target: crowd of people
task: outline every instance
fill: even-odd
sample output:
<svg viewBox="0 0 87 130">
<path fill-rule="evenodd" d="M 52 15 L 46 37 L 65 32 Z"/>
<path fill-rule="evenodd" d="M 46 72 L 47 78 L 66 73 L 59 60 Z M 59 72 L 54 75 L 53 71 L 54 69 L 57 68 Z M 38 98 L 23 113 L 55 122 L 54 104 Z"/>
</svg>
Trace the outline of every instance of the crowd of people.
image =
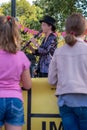
<svg viewBox="0 0 87 130">
<path fill-rule="evenodd" d="M 56 21 L 53 17 L 49 16 L 45 16 L 40 20 L 42 32 L 46 35 L 45 36 L 40 46 L 34 38 L 30 39 L 31 41 L 37 49 L 35 49 L 29 44 L 28 48 L 32 51 L 31 55 L 26 54 L 21 50 L 20 42 L 21 44 L 20 36 L 17 23 L 13 17 L 7 16 L 0 16 L 0 130 L 2 130 L 2 126 L 5 125 L 5 130 L 22 130 L 22 126 L 24 125 L 24 110 L 23 103 L 22 90 L 20 86 L 20 82 L 22 82 L 23 87 L 28 90 L 31 89 L 32 85 L 31 77 L 35 77 L 36 75 L 39 77 L 47 77 L 49 83 L 56 86 L 56 96 L 58 99 L 58 105 L 63 124 L 64 130 L 87 130 L 87 78 L 86 80 L 87 72 L 87 43 L 84 41 L 87 29 L 87 22 L 85 17 L 78 13 L 74 13 L 68 17 L 66 21 L 65 28 L 66 33 L 64 46 L 57 48 L 57 37 L 53 34 L 56 30 Z M 39 60 L 38 65 L 34 66 L 36 61 L 35 56 L 39 56 Z M 34 75 L 32 75 L 32 67 L 34 70 Z"/>
</svg>

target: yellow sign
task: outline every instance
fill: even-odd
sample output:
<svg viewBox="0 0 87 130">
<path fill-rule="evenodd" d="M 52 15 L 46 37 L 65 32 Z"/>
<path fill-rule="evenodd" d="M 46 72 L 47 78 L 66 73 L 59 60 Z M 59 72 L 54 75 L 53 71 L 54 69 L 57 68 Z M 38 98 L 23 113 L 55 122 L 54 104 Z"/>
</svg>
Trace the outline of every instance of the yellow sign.
<svg viewBox="0 0 87 130">
<path fill-rule="evenodd" d="M 28 130 L 36 130 L 34 129 L 39 130 L 62 130 L 62 125 L 60 117 L 59 112 L 57 105 L 57 99 L 55 95 L 55 85 L 54 87 L 49 85 L 48 82 L 47 78 L 33 78 L 32 81 L 33 85 L 32 86 L 31 92 L 28 93 L 28 120 L 27 124 L 28 122 Z"/>
<path fill-rule="evenodd" d="M 63 130 L 61 128 L 62 126 L 60 117 L 59 119 L 57 118 L 51 118 L 45 117 L 47 118 L 40 118 L 42 117 L 36 118 L 38 117 L 34 118 L 32 116 L 31 121 L 31 130 Z"/>
</svg>

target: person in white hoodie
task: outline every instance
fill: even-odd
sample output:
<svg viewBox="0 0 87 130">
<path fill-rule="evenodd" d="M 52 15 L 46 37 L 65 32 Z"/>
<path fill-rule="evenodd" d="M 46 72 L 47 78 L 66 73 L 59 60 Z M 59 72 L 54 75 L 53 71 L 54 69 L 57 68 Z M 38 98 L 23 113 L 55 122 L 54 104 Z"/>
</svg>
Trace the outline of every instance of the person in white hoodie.
<svg viewBox="0 0 87 130">
<path fill-rule="evenodd" d="M 63 124 L 64 130 L 87 130 L 87 43 L 84 42 L 84 36 L 86 29 L 86 19 L 82 15 L 78 13 L 75 13 L 73 14 L 67 18 L 65 28 L 66 28 L 65 45 L 60 48 L 56 49 L 50 64 L 49 67 L 48 80 L 50 84 L 58 86 L 56 88 L 56 95 L 58 98 L 58 104 Z"/>
</svg>

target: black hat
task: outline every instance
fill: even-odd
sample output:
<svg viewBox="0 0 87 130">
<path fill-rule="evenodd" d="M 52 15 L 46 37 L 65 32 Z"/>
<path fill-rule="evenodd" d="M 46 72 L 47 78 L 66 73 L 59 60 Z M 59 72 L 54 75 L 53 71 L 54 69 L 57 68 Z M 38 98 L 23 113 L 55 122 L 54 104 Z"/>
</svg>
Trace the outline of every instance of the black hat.
<svg viewBox="0 0 87 130">
<path fill-rule="evenodd" d="M 52 31 L 55 31 L 56 27 L 55 25 L 56 21 L 53 17 L 47 15 L 45 16 L 44 16 L 42 20 L 38 21 L 41 23 L 44 22 L 50 25 L 52 25 Z"/>
</svg>

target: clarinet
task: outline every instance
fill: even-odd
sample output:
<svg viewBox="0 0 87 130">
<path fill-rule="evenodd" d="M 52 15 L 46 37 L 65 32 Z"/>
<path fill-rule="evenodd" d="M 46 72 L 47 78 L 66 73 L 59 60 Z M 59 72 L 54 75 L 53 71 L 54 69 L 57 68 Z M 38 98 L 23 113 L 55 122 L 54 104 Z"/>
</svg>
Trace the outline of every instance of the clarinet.
<svg viewBox="0 0 87 130">
<path fill-rule="evenodd" d="M 23 51 L 31 42 L 31 40 L 29 40 L 22 48 L 21 50 Z M 39 36 L 42 32 L 42 30 L 40 30 L 39 33 L 38 32 L 35 36 L 34 34 L 34 38 L 38 38 Z"/>
</svg>

